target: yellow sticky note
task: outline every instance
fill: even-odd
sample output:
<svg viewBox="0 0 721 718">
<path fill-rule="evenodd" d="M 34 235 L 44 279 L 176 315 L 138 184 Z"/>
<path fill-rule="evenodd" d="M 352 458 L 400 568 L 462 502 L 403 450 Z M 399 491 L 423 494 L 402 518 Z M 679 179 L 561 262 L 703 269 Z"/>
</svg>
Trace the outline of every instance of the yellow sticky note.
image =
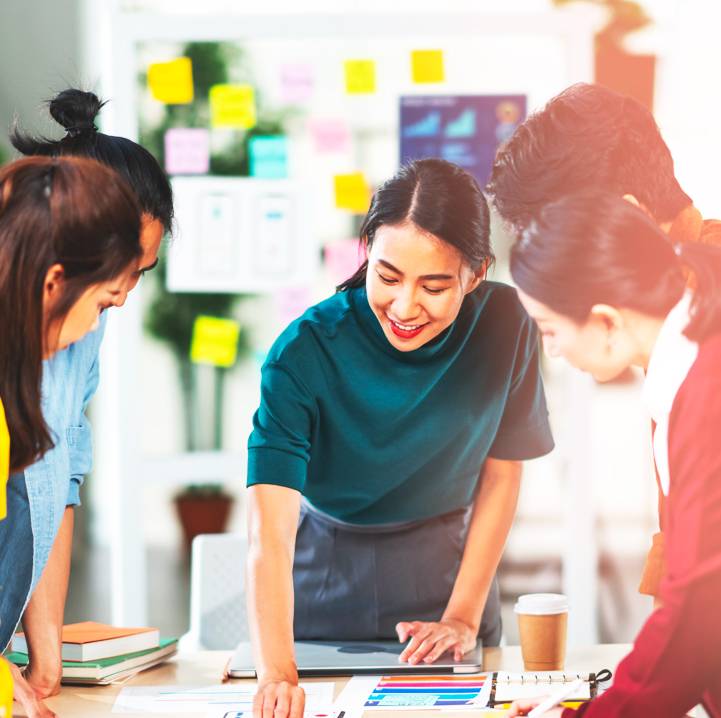
<svg viewBox="0 0 721 718">
<path fill-rule="evenodd" d="M 335 198 L 336 208 L 349 210 L 356 213 L 366 213 L 369 207 L 370 197 L 370 189 L 362 172 L 334 176 Z"/>
<path fill-rule="evenodd" d="M 206 364 L 227 368 L 232 367 L 236 360 L 240 326 L 237 321 L 209 316 L 199 315 L 194 322 L 190 354 L 191 361 L 195 363 Z"/>
<path fill-rule="evenodd" d="M 376 81 L 375 62 L 372 60 L 347 60 L 344 64 L 345 71 L 346 91 L 350 94 L 361 94 L 374 93 L 376 89 Z"/>
<path fill-rule="evenodd" d="M 442 50 L 417 50 L 411 52 L 412 70 L 412 78 L 414 83 L 440 83 L 444 81 L 444 62 Z"/>
<path fill-rule="evenodd" d="M 193 86 L 192 63 L 190 58 L 182 57 L 168 62 L 150 64 L 148 71 L 148 84 L 154 98 L 166 104 L 190 104 L 194 99 Z"/>
<path fill-rule="evenodd" d="M 218 128 L 250 129 L 256 125 L 256 109 L 254 88 L 250 85 L 219 84 L 211 87 L 209 96 L 211 115 L 211 127 Z"/>
<path fill-rule="evenodd" d="M 9 433 L 3 406 L 0 400 L 0 520 L 6 517 L 7 509 L 6 496 L 7 486 L 7 481 L 9 477 L 10 444 Z"/>
</svg>

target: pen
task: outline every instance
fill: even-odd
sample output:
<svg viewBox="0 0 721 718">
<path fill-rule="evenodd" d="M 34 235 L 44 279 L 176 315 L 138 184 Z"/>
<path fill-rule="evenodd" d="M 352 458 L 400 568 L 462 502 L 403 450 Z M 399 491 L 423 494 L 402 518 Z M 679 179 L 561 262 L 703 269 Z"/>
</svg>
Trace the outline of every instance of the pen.
<svg viewBox="0 0 721 718">
<path fill-rule="evenodd" d="M 528 714 L 528 718 L 537 718 L 556 706 L 562 702 L 566 698 L 574 694 L 584 683 L 583 679 L 579 679 L 566 685 L 540 703 L 532 710 Z"/>
</svg>

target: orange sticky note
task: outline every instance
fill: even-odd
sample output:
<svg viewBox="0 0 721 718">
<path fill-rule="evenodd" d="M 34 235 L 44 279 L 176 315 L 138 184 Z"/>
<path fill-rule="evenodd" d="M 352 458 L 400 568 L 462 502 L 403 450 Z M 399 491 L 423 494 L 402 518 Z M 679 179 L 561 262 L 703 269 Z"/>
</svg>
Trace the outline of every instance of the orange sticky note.
<svg viewBox="0 0 721 718">
<path fill-rule="evenodd" d="M 417 50 L 411 52 L 412 74 L 413 83 L 440 83 L 444 81 L 444 62 L 442 50 Z"/>
<path fill-rule="evenodd" d="M 211 127 L 219 128 L 250 129 L 256 125 L 256 109 L 254 88 L 250 85 L 219 84 L 211 87 L 209 95 L 211 115 Z"/>
<path fill-rule="evenodd" d="M 157 100 L 166 104 L 190 104 L 194 99 L 193 87 L 192 63 L 190 58 L 182 57 L 168 62 L 154 63 L 149 66 L 148 73 L 148 83 L 152 96 Z"/>
<path fill-rule="evenodd" d="M 375 62 L 372 60 L 362 60 L 347 60 L 344 64 L 345 71 L 346 91 L 350 94 L 367 94 L 374 93 L 376 89 L 376 81 Z"/>
<path fill-rule="evenodd" d="M 344 209 L 361 214 L 368 211 L 370 199 L 370 189 L 362 172 L 334 176 L 335 198 L 335 203 L 337 208 Z"/>
</svg>

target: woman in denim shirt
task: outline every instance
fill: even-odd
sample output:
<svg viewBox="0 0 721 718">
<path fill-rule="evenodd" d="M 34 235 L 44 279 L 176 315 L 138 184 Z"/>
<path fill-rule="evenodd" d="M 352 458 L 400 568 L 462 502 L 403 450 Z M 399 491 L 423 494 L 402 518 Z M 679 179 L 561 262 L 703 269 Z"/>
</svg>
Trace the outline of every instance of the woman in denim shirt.
<svg viewBox="0 0 721 718">
<path fill-rule="evenodd" d="M 137 268 L 140 257 L 140 212 L 134 193 L 114 172 L 91 160 L 72 158 L 55 159 L 35 157 L 16 162 L 0 170 L 0 337 L 0 395 L 6 415 L 10 441 L 9 468 L 12 473 L 7 486 L 7 518 L 0 523 L 0 628 L 5 634 L 16 625 L 18 608 L 22 609 L 24 586 L 32 583 L 34 543 L 32 512 L 28 511 L 30 493 L 21 472 L 46 455 L 65 451 L 66 440 L 61 439 L 48 419 L 50 415 L 44 391 L 52 378 L 42 363 L 98 327 L 101 310 L 113 303 Z M 15 670 L 17 696 L 31 717 L 51 715 Z M 44 502 L 51 501 L 47 488 L 42 486 Z"/>
<path fill-rule="evenodd" d="M 61 675 L 60 638 L 70 568 L 74 507 L 80 503 L 79 488 L 92 465 L 92 440 L 85 410 L 98 385 L 98 354 L 104 328 L 102 319 L 99 329 L 45 363 L 43 381 L 44 410 L 47 422 L 60 439 L 57 446 L 39 462 L 25 470 L 21 488 L 27 493 L 24 502 L 29 511 L 33 542 L 28 563 L 33 567 L 21 581 L 16 582 L 15 624 L 21 615 L 31 652 L 30 666 L 25 675 L 38 696 L 44 698 L 58 692 Z M 92 93 L 68 88 L 48 103 L 50 114 L 67 132 L 58 142 L 34 138 L 15 129 L 11 135 L 12 144 L 23 154 L 90 157 L 112 168 L 126 180 L 136 195 L 141 209 L 141 260 L 113 302 L 113 306 L 121 306 L 142 275 L 156 266 L 162 237 L 171 231 L 173 218 L 172 190 L 167 177 L 154 157 L 140 145 L 125 138 L 107 135 L 97 131 L 95 121 L 103 103 Z M 4 647 L 5 633 L 0 625 L 0 648 Z"/>
</svg>

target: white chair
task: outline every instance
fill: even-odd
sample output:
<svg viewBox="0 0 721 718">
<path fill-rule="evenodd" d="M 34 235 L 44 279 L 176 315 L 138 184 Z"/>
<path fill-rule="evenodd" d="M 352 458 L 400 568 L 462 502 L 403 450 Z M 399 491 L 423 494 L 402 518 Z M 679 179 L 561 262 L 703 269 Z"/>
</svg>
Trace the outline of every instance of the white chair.
<svg viewBox="0 0 721 718">
<path fill-rule="evenodd" d="M 233 649 L 240 641 L 249 639 L 245 590 L 245 570 L 247 551 L 247 542 L 244 536 L 237 534 L 209 534 L 197 536 L 193 541 L 191 563 L 190 631 L 180 639 L 180 651 Z"/>
</svg>

